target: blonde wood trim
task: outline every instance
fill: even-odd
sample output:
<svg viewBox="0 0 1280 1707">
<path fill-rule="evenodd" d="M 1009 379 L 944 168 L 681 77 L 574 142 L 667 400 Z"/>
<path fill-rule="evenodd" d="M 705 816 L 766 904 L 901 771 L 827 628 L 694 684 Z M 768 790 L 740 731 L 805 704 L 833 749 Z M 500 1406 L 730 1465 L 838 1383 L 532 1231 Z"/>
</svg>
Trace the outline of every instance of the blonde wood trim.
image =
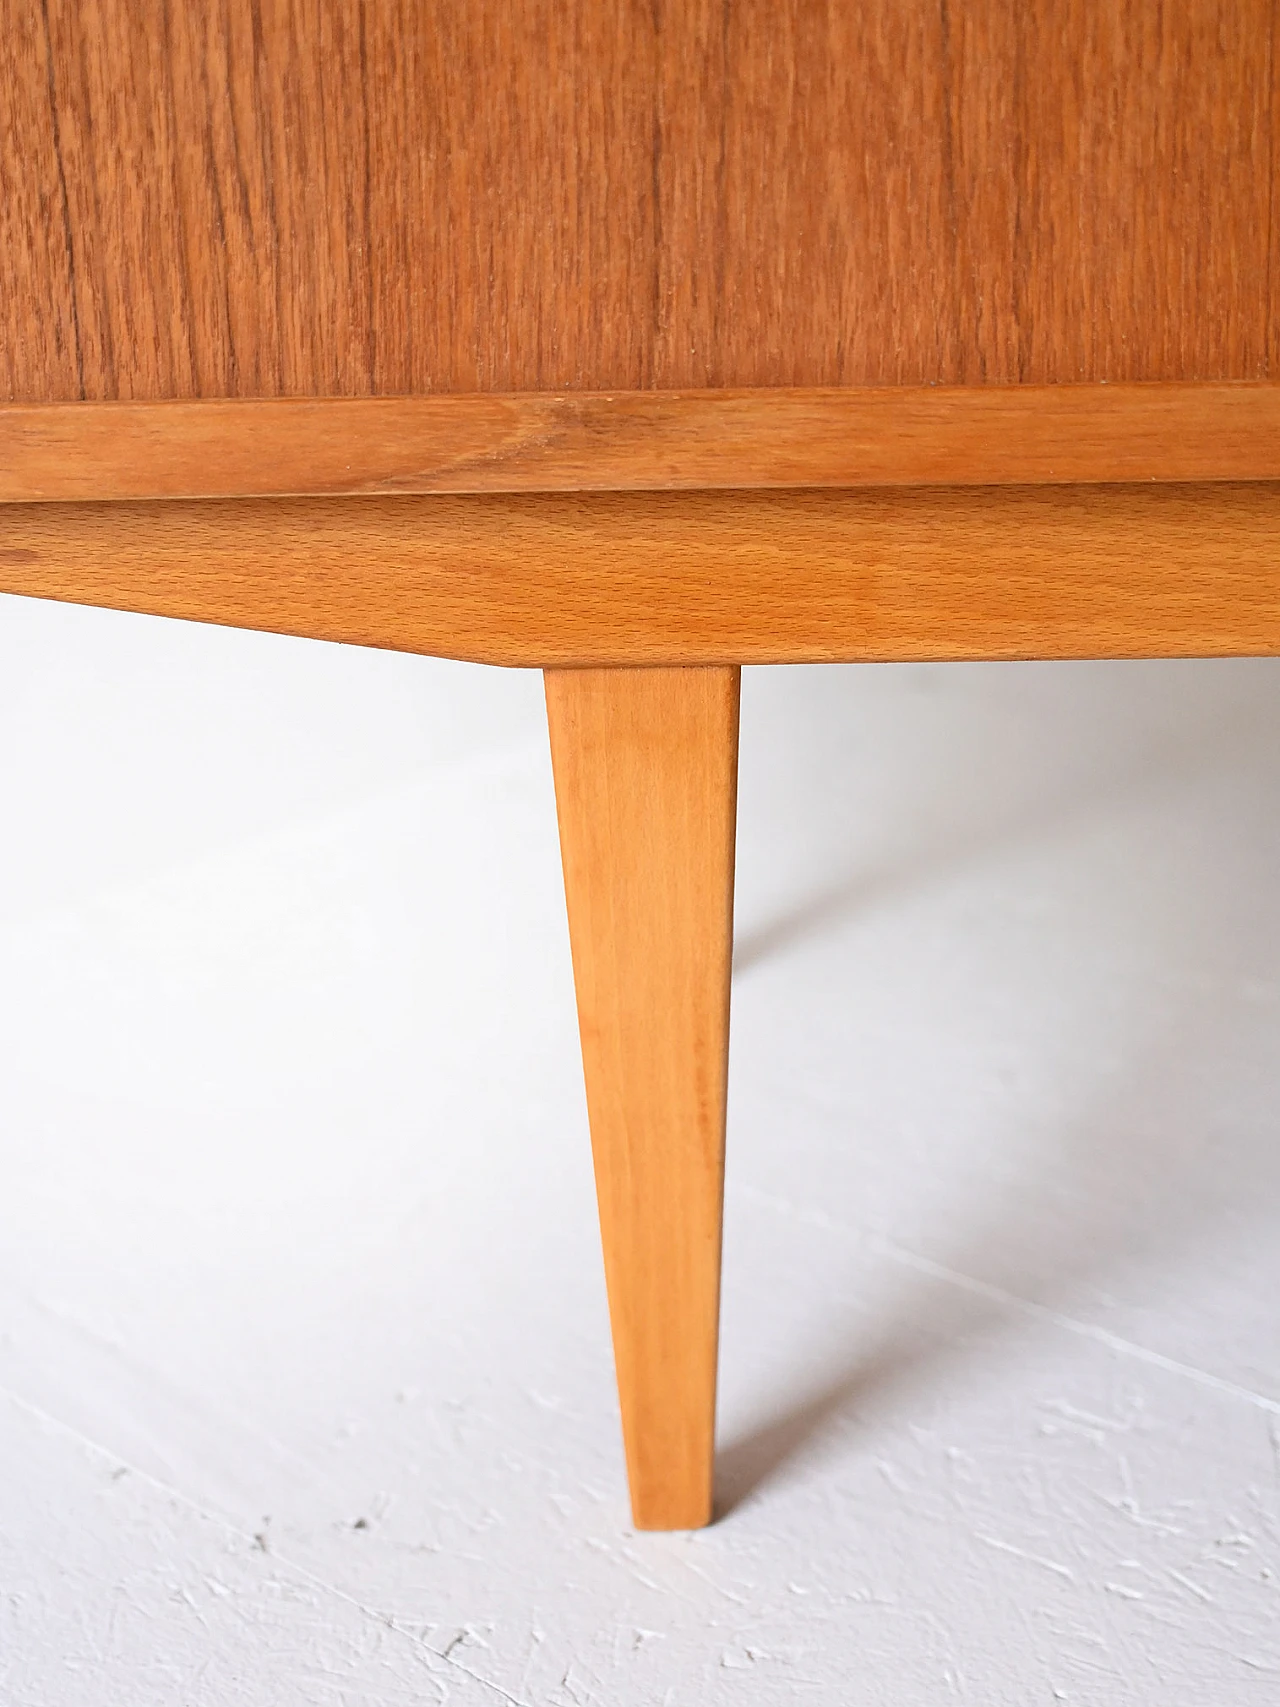
<svg viewBox="0 0 1280 1707">
<path fill-rule="evenodd" d="M 1280 479 L 1280 384 L 1171 382 L 1143 384 L 530 394 L 137 403 L 18 404 L 0 407 L 0 500 L 11 502 L 287 495 L 770 488 Z"/>
<path fill-rule="evenodd" d="M 506 665 L 555 666 L 763 663 L 812 661 L 1263 654 L 1280 652 L 1280 484 L 831 492 L 568 495 L 11 506 L 0 513 L 0 591 Z"/>
<path fill-rule="evenodd" d="M 740 672 L 734 668 L 547 671 L 546 694 L 591 1134 L 625 1447 L 635 1524 L 642 1529 L 691 1528 L 710 1521 L 712 1504 Z"/>
</svg>

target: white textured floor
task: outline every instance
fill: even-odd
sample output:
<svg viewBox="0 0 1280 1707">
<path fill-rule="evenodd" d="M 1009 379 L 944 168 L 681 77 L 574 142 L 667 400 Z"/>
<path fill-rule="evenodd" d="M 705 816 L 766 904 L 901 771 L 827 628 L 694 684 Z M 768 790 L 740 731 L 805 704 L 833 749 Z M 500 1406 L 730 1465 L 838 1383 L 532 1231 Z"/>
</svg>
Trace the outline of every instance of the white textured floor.
<svg viewBox="0 0 1280 1707">
<path fill-rule="evenodd" d="M 773 670 L 744 678 L 738 931 L 722 1366 L 722 1521 L 696 1536 L 635 1536 L 626 1516 L 538 678 L 8 600 L 0 601 L 0 1178 L 0 1700 L 8 1707 L 212 1707 L 424 1703 L 671 1707 L 822 1703 L 1251 1707 L 1280 1698 L 1280 666 L 1260 663 Z"/>
</svg>

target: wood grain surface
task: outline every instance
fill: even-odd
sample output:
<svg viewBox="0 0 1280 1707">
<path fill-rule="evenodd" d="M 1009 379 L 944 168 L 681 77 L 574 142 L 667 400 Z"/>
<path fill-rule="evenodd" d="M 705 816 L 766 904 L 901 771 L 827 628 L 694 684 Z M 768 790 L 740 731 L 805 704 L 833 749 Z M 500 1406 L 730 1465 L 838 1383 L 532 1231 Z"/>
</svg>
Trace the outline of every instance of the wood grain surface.
<svg viewBox="0 0 1280 1707">
<path fill-rule="evenodd" d="M 711 1519 L 732 930 L 739 690 L 737 669 L 714 669 L 549 670 L 546 694 L 587 1097 L 624 1438 L 635 1524 L 642 1529 L 692 1528 Z"/>
<path fill-rule="evenodd" d="M 766 0 L 598 3 L 584 0 L 214 0 L 185 8 L 157 0 L 0 0 L 0 398 L 40 401 L 538 390 L 1263 378 L 1278 355 L 1274 228 L 1274 0 L 971 0 Z"/>
<path fill-rule="evenodd" d="M 354 498 L 6 506 L 0 513 L 0 590 L 500 664 L 533 665 L 723 664 L 802 661 L 1262 654 L 1280 651 L 1280 483 L 1243 484 L 726 493 Z"/>
<path fill-rule="evenodd" d="M 0 501 L 384 493 L 699 489 L 1280 479 L 1280 384 L 1155 383 L 1088 386 L 845 388 L 810 390 L 451 395 L 427 398 L 0 406 Z"/>
</svg>

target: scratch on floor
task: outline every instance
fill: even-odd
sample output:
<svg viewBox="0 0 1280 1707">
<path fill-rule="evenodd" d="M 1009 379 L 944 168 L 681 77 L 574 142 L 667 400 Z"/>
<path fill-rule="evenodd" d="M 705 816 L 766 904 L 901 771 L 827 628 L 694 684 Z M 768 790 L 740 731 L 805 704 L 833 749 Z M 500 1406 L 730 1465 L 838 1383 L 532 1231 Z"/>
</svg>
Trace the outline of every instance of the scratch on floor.
<svg viewBox="0 0 1280 1707">
<path fill-rule="evenodd" d="M 974 1538 L 993 1548 L 1032 1563 L 1052 1572 L 1074 1584 L 1075 1580 L 1074 1572 L 1067 1566 L 1023 1550 L 1012 1544 L 991 1536 L 976 1531 Z"/>
<path fill-rule="evenodd" d="M 1205 1590 L 1191 1579 L 1172 1567 L 1167 1567 L 1167 1573 L 1170 1578 L 1206 1604 L 1215 1604 L 1213 1597 Z"/>
</svg>

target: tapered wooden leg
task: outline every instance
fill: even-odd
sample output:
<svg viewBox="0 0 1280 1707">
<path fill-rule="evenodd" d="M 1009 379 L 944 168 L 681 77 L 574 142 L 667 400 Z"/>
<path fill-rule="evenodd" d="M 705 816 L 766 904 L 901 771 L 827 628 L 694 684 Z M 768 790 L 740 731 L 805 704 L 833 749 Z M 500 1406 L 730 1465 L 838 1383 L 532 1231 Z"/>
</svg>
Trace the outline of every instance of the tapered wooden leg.
<svg viewBox="0 0 1280 1707">
<path fill-rule="evenodd" d="M 698 1527 L 711 1518 L 732 918 L 739 684 L 736 667 L 548 670 L 546 692 L 588 1106 L 633 1519 L 642 1530 Z"/>
</svg>

